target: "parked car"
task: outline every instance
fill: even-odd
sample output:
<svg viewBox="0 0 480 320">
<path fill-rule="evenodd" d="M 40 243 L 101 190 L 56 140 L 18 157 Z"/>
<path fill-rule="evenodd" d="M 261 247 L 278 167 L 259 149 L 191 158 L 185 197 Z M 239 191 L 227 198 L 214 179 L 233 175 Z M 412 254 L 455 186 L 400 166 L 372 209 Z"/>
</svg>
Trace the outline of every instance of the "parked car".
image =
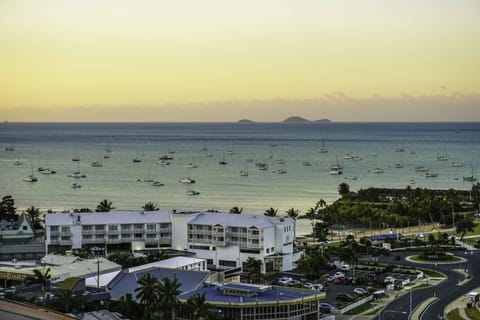
<svg viewBox="0 0 480 320">
<path fill-rule="evenodd" d="M 361 288 L 356 288 L 353 290 L 353 294 L 354 293 L 358 295 L 363 295 L 368 293 L 365 289 Z"/>
<path fill-rule="evenodd" d="M 321 284 L 315 284 L 313 285 L 312 285 L 311 289 L 314 290 L 319 291 L 323 291 L 325 289 L 323 285 Z"/>
<path fill-rule="evenodd" d="M 332 275 L 327 277 L 327 282 L 333 282 L 335 280 L 335 276 Z"/>
<path fill-rule="evenodd" d="M 336 300 L 342 301 L 346 301 L 346 302 L 350 301 L 354 299 L 354 297 L 346 293 L 340 293 L 336 296 Z"/>
<path fill-rule="evenodd" d="M 332 305 L 328 303 L 320 303 L 319 306 L 319 310 L 324 313 L 333 313 L 336 308 Z"/>
<path fill-rule="evenodd" d="M 348 264 L 343 264 L 342 266 L 341 264 L 340 270 L 347 272 L 351 270 L 351 266 Z"/>
<path fill-rule="evenodd" d="M 396 279 L 392 276 L 387 276 L 386 278 L 385 276 L 384 283 L 394 283 Z"/>
<path fill-rule="evenodd" d="M 343 277 L 341 278 L 345 277 L 345 273 L 341 272 L 337 272 L 334 274 L 334 278 L 336 278 Z"/>
<path fill-rule="evenodd" d="M 304 284 L 304 288 L 308 289 L 312 289 L 313 284 L 308 282 Z"/>
<path fill-rule="evenodd" d="M 339 278 L 335 278 L 333 282 L 335 284 L 341 284 L 343 280 L 343 278 L 341 277 L 337 277 Z"/>
</svg>

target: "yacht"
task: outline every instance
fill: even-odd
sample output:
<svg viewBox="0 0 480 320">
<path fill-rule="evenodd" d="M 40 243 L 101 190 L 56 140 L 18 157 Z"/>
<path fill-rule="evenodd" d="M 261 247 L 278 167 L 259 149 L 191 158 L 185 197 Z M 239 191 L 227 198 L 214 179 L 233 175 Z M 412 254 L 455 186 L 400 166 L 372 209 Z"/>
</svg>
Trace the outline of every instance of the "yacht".
<svg viewBox="0 0 480 320">
<path fill-rule="evenodd" d="M 153 180 L 150 176 L 150 168 L 148 168 L 148 176 L 146 177 L 137 178 L 137 181 L 140 182 L 147 182 L 149 183 L 154 182 L 154 178 Z"/>
<path fill-rule="evenodd" d="M 72 161 L 77 162 L 81 161 L 80 160 L 80 159 L 79 155 L 78 150 L 77 150 L 73 158 L 72 157 Z"/>
<path fill-rule="evenodd" d="M 471 182 L 476 181 L 476 179 L 473 175 L 471 176 L 463 176 L 463 181 L 466 181 Z"/>
<path fill-rule="evenodd" d="M 429 178 L 433 178 L 438 176 L 438 173 L 430 172 L 426 172 L 425 175 L 425 177 Z"/>
<path fill-rule="evenodd" d="M 187 177 L 180 179 L 179 182 L 182 183 L 188 184 L 192 184 L 196 182 L 195 180 L 190 178 L 191 177 Z"/>
<path fill-rule="evenodd" d="M 448 161 L 448 156 L 446 155 L 440 155 L 436 157 L 436 160 L 439 161 Z"/>
<path fill-rule="evenodd" d="M 286 174 L 287 172 L 287 170 L 282 168 L 276 170 L 273 172 L 276 172 L 278 174 Z"/>
<path fill-rule="evenodd" d="M 429 170 L 425 167 L 423 166 L 416 166 L 415 169 L 416 172 L 426 172 Z"/>
<path fill-rule="evenodd" d="M 302 165 L 305 166 L 311 166 L 311 163 L 308 161 L 303 161 Z"/>
<path fill-rule="evenodd" d="M 139 158 L 135 158 L 131 160 L 133 161 L 131 162 L 136 163 L 140 163 L 143 161 Z"/>
<path fill-rule="evenodd" d="M 349 160 L 353 159 L 353 157 L 350 153 L 346 153 L 348 154 L 345 154 L 344 159 Z"/>
<path fill-rule="evenodd" d="M 78 183 L 73 183 L 71 186 L 71 188 L 76 189 L 81 188 L 81 185 L 77 184 Z"/>
<path fill-rule="evenodd" d="M 83 178 L 86 178 L 86 175 L 85 174 L 81 174 L 80 170 L 73 173 L 74 174 L 70 174 L 67 176 L 75 179 Z"/>
<path fill-rule="evenodd" d="M 453 161 L 451 164 L 452 167 L 463 167 L 463 163 L 459 161 Z"/>
<path fill-rule="evenodd" d="M 264 171 L 268 170 L 268 165 L 265 163 L 258 162 L 254 165 L 258 168 L 258 170 Z"/>
<path fill-rule="evenodd" d="M 332 166 L 329 170 L 329 172 L 328 173 L 332 175 L 338 175 L 343 174 L 342 170 L 339 168 L 335 166 Z"/>
<path fill-rule="evenodd" d="M 187 168 L 195 168 L 199 167 L 195 164 L 191 162 L 188 163 L 184 166 Z"/>
<path fill-rule="evenodd" d="M 406 151 L 402 148 L 397 148 L 396 147 L 395 152 L 403 152 Z"/>
<path fill-rule="evenodd" d="M 350 180 L 354 181 L 358 179 L 356 176 L 349 176 L 347 177 L 346 177 L 343 179 Z"/>
<path fill-rule="evenodd" d="M 54 170 L 49 169 L 51 168 L 44 168 L 44 169 L 40 171 L 41 170 L 39 170 L 41 174 L 47 175 L 56 174 L 56 171 Z"/>
<path fill-rule="evenodd" d="M 379 168 L 375 168 L 370 172 L 378 174 L 383 173 L 384 173 L 383 169 Z"/>
<path fill-rule="evenodd" d="M 225 153 L 223 153 L 222 157 L 219 162 L 219 165 L 227 165 L 227 162 L 225 160 Z"/>
<path fill-rule="evenodd" d="M 6 151 L 10 152 L 15 151 L 15 145 L 11 144 L 9 146 L 8 144 L 5 148 L 5 152 Z"/>
<path fill-rule="evenodd" d="M 356 161 L 364 160 L 363 159 L 363 158 L 359 156 L 353 156 L 352 159 Z"/>
<path fill-rule="evenodd" d="M 160 156 L 159 159 L 160 160 L 173 160 L 173 157 L 168 155 L 162 155 L 164 156 Z"/>
<path fill-rule="evenodd" d="M 166 160 L 159 160 L 161 161 L 157 162 L 157 164 L 164 166 L 172 164 L 168 161 Z"/>
<path fill-rule="evenodd" d="M 23 165 L 23 162 L 20 160 L 15 160 L 14 163 L 14 165 L 18 166 L 19 165 Z"/>
<path fill-rule="evenodd" d="M 244 170 L 241 170 L 240 172 L 240 176 L 248 176 L 249 175 L 248 171 Z"/>
<path fill-rule="evenodd" d="M 94 167 L 102 167 L 102 163 L 99 161 L 95 161 L 91 163 L 91 166 Z"/>
<path fill-rule="evenodd" d="M 165 185 L 164 184 L 158 181 L 154 181 L 152 184 L 152 186 L 156 187 L 160 187 Z"/>
<path fill-rule="evenodd" d="M 396 163 L 394 166 L 394 168 L 403 168 L 404 167 L 403 164 L 399 163 Z"/>
<path fill-rule="evenodd" d="M 191 195 L 191 196 L 195 195 L 199 195 L 201 193 L 194 190 L 190 189 L 186 191 L 186 195 Z"/>
<path fill-rule="evenodd" d="M 37 182 L 38 180 L 34 175 L 30 175 L 26 177 L 23 180 L 26 182 Z"/>
</svg>

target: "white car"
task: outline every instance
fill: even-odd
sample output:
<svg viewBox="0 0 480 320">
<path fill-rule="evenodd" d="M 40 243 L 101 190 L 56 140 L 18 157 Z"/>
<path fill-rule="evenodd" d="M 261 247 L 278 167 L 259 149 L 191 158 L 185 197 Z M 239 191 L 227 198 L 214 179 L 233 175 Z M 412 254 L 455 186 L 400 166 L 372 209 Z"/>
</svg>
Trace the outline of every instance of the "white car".
<svg viewBox="0 0 480 320">
<path fill-rule="evenodd" d="M 344 271 L 348 271 L 347 272 L 351 270 L 351 266 L 347 264 L 343 264 L 342 266 L 341 264 L 340 270 Z"/>
<path fill-rule="evenodd" d="M 395 278 L 391 276 L 388 276 L 384 279 L 384 283 L 394 283 L 396 279 Z"/>
<path fill-rule="evenodd" d="M 311 289 L 317 291 L 322 291 L 324 290 L 324 286 L 321 284 L 316 284 L 312 285 Z"/>
<path fill-rule="evenodd" d="M 353 290 L 353 294 L 354 293 L 358 295 L 363 295 L 367 293 L 367 291 L 365 289 L 361 288 L 356 288 Z"/>
<path fill-rule="evenodd" d="M 336 272 L 334 275 L 335 280 L 337 278 L 341 278 L 345 277 L 345 273 L 341 272 Z"/>
</svg>

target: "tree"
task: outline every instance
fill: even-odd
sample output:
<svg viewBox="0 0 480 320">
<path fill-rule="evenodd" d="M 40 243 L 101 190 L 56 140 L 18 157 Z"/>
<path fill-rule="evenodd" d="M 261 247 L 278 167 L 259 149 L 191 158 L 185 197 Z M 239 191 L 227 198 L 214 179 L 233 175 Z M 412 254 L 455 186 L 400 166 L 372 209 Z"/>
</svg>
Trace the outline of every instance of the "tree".
<svg viewBox="0 0 480 320">
<path fill-rule="evenodd" d="M 243 271 L 248 272 L 250 273 L 251 277 L 251 278 L 254 282 L 258 282 L 260 279 L 262 261 L 254 258 L 253 257 L 249 257 L 246 262 L 245 262 L 243 267 Z"/>
<path fill-rule="evenodd" d="M 315 208 L 310 208 L 310 210 L 309 208 L 305 214 L 305 217 L 310 220 L 314 220 L 316 216 L 316 212 L 317 213 Z"/>
<path fill-rule="evenodd" d="M 291 208 L 285 211 L 290 218 L 296 219 L 299 215 L 300 211 L 297 209 Z"/>
<path fill-rule="evenodd" d="M 66 289 L 60 289 L 56 295 L 55 300 L 55 304 L 59 306 L 61 306 L 60 307 L 64 313 L 71 313 L 74 302 L 74 299 L 72 290 Z"/>
<path fill-rule="evenodd" d="M 50 268 L 45 269 L 47 270 L 41 271 L 38 269 L 34 269 L 33 271 L 35 278 L 35 282 L 40 283 L 41 285 L 42 294 L 45 294 L 46 288 L 49 285 L 51 277 L 50 270 Z"/>
<path fill-rule="evenodd" d="M 328 228 L 328 223 L 326 222 L 318 222 L 314 224 L 313 231 L 313 240 L 318 239 L 318 241 L 323 241 L 327 240 L 327 238 L 330 232 Z"/>
<path fill-rule="evenodd" d="M 41 220 L 42 213 L 41 213 L 39 208 L 35 208 L 34 206 L 31 206 L 24 211 L 25 215 L 27 216 L 29 220 L 32 224 L 35 229 L 41 229 L 42 227 L 41 223 L 42 219 Z"/>
<path fill-rule="evenodd" d="M 201 319 L 207 319 L 211 317 L 213 313 L 212 308 L 213 308 L 210 304 L 206 303 L 206 300 L 205 293 L 201 294 L 197 293 L 187 299 L 187 308 L 188 308 L 190 312 L 189 312 L 194 320 Z"/>
<path fill-rule="evenodd" d="M 145 306 L 146 313 L 148 317 L 151 317 L 156 306 L 159 301 L 160 288 L 160 284 L 157 279 L 147 272 L 137 283 L 141 286 L 134 289 L 137 295 L 137 299 Z"/>
<path fill-rule="evenodd" d="M 15 213 L 16 209 L 14 206 L 14 199 L 9 195 L 5 196 L 4 196 L 0 202 L 0 220 L 4 219 L 8 220 L 13 219 L 17 218 L 16 217 Z"/>
<path fill-rule="evenodd" d="M 462 241 L 466 233 L 474 231 L 475 225 L 472 219 L 468 217 L 465 217 L 463 218 L 457 222 L 456 227 L 456 232 L 461 234 L 460 242 L 461 241 Z"/>
<path fill-rule="evenodd" d="M 243 210 L 243 208 L 240 208 L 236 206 L 235 206 L 231 208 L 229 212 L 229 213 L 236 214 L 241 214 Z"/>
<path fill-rule="evenodd" d="M 147 202 L 142 208 L 143 210 L 148 211 L 158 211 L 159 209 L 156 203 L 154 203 L 150 201 L 151 202 Z"/>
<path fill-rule="evenodd" d="M 264 212 L 265 217 L 266 216 L 273 217 L 277 216 L 278 210 L 279 209 L 275 209 L 272 207 L 268 209 Z"/>
<path fill-rule="evenodd" d="M 338 191 L 340 196 L 343 198 L 347 198 L 350 194 L 350 188 L 348 184 L 343 182 L 338 186 Z"/>
<path fill-rule="evenodd" d="M 173 281 L 166 277 L 159 283 L 158 294 L 159 292 L 159 301 L 160 305 L 166 316 L 166 319 L 175 319 L 175 311 L 179 302 L 177 297 L 180 293 L 179 289 L 181 285 L 175 277 Z"/>
<path fill-rule="evenodd" d="M 112 206 L 112 202 L 110 202 L 106 199 L 102 201 L 97 205 L 96 212 L 108 212 L 114 209 L 116 209 Z"/>
</svg>

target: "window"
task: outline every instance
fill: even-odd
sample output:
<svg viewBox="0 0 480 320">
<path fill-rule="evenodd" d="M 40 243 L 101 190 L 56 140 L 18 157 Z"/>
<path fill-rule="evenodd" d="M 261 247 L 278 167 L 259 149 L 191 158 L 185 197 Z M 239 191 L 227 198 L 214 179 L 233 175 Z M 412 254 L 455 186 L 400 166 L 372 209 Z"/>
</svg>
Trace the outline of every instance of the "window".
<svg viewBox="0 0 480 320">
<path fill-rule="evenodd" d="M 144 227 L 144 225 L 142 224 L 136 224 L 135 223 L 134 228 L 138 230 L 139 229 L 143 229 Z"/>
<path fill-rule="evenodd" d="M 131 229 L 131 225 L 121 225 L 122 232 L 123 231 L 130 231 Z"/>
<path fill-rule="evenodd" d="M 118 235 L 109 235 L 108 238 L 110 240 L 114 240 L 118 239 Z"/>
<path fill-rule="evenodd" d="M 142 239 L 143 235 L 142 233 L 137 233 L 134 235 L 135 239 Z"/>
<path fill-rule="evenodd" d="M 70 227 L 68 226 L 62 226 L 61 228 L 61 232 L 70 232 Z"/>
<path fill-rule="evenodd" d="M 208 265 L 212 265 L 213 263 L 213 259 L 207 259 L 207 263 Z"/>
<path fill-rule="evenodd" d="M 58 241 L 59 237 L 57 236 L 52 236 L 50 237 L 51 241 Z"/>
<path fill-rule="evenodd" d="M 23 230 L 27 230 L 29 228 L 27 226 L 23 226 L 22 228 Z"/>
<path fill-rule="evenodd" d="M 84 231 L 88 231 L 92 230 L 92 226 L 90 225 L 84 225 L 86 226 L 82 226 L 82 230 Z"/>
<path fill-rule="evenodd" d="M 109 225 L 108 228 L 109 231 L 117 231 L 118 229 L 118 225 Z"/>
<path fill-rule="evenodd" d="M 95 239 L 99 240 L 103 240 L 104 239 L 104 235 L 96 235 Z"/>
<path fill-rule="evenodd" d="M 147 230 L 151 231 L 154 230 L 152 231 L 156 230 L 156 224 L 147 224 Z"/>
<path fill-rule="evenodd" d="M 62 241 L 66 241 L 70 240 L 70 236 L 62 236 L 61 239 Z"/>
<path fill-rule="evenodd" d="M 90 235 L 85 235 L 84 237 L 83 235 L 83 240 L 88 240 L 92 239 L 92 236 Z"/>
<path fill-rule="evenodd" d="M 236 267 L 236 261 L 226 260 L 219 260 L 219 265 L 221 266 L 232 267 Z"/>
<path fill-rule="evenodd" d="M 105 230 L 105 225 L 96 225 L 95 228 L 97 231 L 101 231 Z"/>
<path fill-rule="evenodd" d="M 123 234 L 121 235 L 122 239 L 130 239 L 130 234 Z"/>
<path fill-rule="evenodd" d="M 156 238 L 156 234 L 148 234 L 147 237 L 149 239 L 155 239 Z"/>
<path fill-rule="evenodd" d="M 59 229 L 59 227 L 57 226 L 51 226 L 50 229 L 51 232 L 57 232 Z"/>
</svg>

